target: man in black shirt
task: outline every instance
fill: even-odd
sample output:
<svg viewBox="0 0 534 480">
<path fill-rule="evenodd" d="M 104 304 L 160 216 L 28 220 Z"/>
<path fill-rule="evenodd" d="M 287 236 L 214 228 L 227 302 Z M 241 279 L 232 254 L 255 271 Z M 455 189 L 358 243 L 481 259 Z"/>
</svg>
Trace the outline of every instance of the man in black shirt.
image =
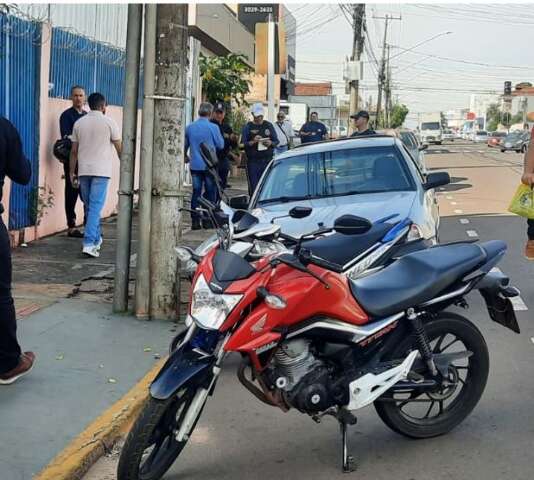
<svg viewBox="0 0 534 480">
<path fill-rule="evenodd" d="M 72 107 L 66 110 L 61 114 L 59 122 L 61 138 L 64 138 L 72 134 L 74 125 L 76 121 L 87 113 L 83 108 L 85 101 L 85 92 L 83 87 L 76 85 L 71 88 L 71 93 Z M 64 162 L 65 188 L 65 207 L 68 229 L 68 237 L 83 238 L 83 234 L 76 228 L 76 216 L 75 209 L 79 194 L 79 189 L 74 187 L 71 182 L 69 168 L 69 162 Z"/>
<path fill-rule="evenodd" d="M 362 110 L 355 114 L 351 115 L 350 119 L 353 119 L 357 130 L 350 136 L 354 136 L 352 137 L 358 136 L 373 135 L 377 133 L 369 127 L 369 112 Z"/>
<path fill-rule="evenodd" d="M 10 245 L 7 229 L 0 215 L 0 386 L 10 384 L 30 371 L 33 366 L 35 356 L 33 352 L 22 352 L 17 340 L 16 332 L 17 328 L 14 304 L 11 292 L 11 277 L 12 271 Z M 20 137 L 16 129 L 7 119 L 0 117 L 0 214 L 3 212 L 2 202 L 2 189 L 5 177 L 9 177 L 12 181 L 22 184 L 27 184 L 31 177 L 31 168 L 30 163 L 24 156 Z"/>
<path fill-rule="evenodd" d="M 238 145 L 238 137 L 234 133 L 230 125 L 224 121 L 225 117 L 225 106 L 223 102 L 216 102 L 214 106 L 214 112 L 212 116 L 211 122 L 219 126 L 219 128 L 224 140 L 224 148 L 220 150 L 217 150 L 218 164 L 218 171 L 221 182 L 221 187 L 224 189 L 228 187 L 227 180 L 230 167 L 229 158 L 230 150 Z"/>
<path fill-rule="evenodd" d="M 273 159 L 274 149 L 278 144 L 279 141 L 273 125 L 269 122 L 264 120 L 264 109 L 262 103 L 255 103 L 250 110 L 253 117 L 253 121 L 248 122 L 244 127 L 242 131 L 242 141 L 247 159 L 247 175 L 249 183 L 249 194 L 253 194 L 269 162 Z"/>
</svg>

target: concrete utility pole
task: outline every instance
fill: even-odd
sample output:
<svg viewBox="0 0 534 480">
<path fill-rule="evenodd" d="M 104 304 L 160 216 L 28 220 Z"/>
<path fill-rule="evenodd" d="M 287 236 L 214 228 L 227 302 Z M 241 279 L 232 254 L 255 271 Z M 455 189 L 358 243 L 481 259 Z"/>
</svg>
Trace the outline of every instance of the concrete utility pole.
<svg viewBox="0 0 534 480">
<path fill-rule="evenodd" d="M 139 74 L 142 20 L 143 5 L 139 4 L 129 4 L 128 9 L 127 38 L 126 49 L 126 69 L 124 93 L 125 98 L 122 131 L 122 141 L 123 147 L 120 165 L 120 176 L 117 231 L 117 241 L 114 286 L 113 312 L 125 312 L 128 308 L 129 281 L 133 195 L 137 132 L 137 110 Z"/>
<path fill-rule="evenodd" d="M 135 314 L 138 319 L 149 319 L 150 293 L 150 240 L 151 222 L 152 178 L 153 131 L 154 123 L 154 102 L 156 35 L 157 4 L 146 4 L 145 8 L 144 37 L 144 55 L 143 59 L 144 73 L 144 98 L 142 114 L 141 148 L 139 178 L 139 240 L 137 252 L 135 296 Z"/>
<path fill-rule="evenodd" d="M 275 52 L 276 48 L 275 29 L 275 22 L 272 14 L 270 14 L 268 21 L 268 64 L 267 87 L 267 91 L 268 113 L 267 117 L 268 121 L 274 123 L 276 119 L 275 110 Z"/>
<path fill-rule="evenodd" d="M 387 45 L 386 73 L 385 88 L 385 126 L 389 128 L 391 124 L 390 119 L 391 111 L 392 107 L 391 88 L 391 76 L 390 53 L 390 45 Z"/>
<path fill-rule="evenodd" d="M 183 180 L 186 80 L 188 52 L 188 4 L 159 4 L 157 10 L 157 37 L 155 106 L 153 156 L 152 214 L 150 267 L 151 275 L 150 315 L 152 319 L 177 319 L 179 298 L 177 297 L 179 281 L 179 272 L 177 272 L 177 258 L 174 249 L 179 242 L 180 235 L 181 213 L 179 209 L 183 203 Z"/>
<path fill-rule="evenodd" d="M 363 33 L 365 26 L 365 4 L 355 4 L 353 7 L 353 18 L 352 22 L 353 28 L 353 46 L 351 58 L 351 61 L 359 63 L 362 52 L 364 48 L 364 38 Z M 355 113 L 359 110 L 359 80 L 351 80 L 350 85 L 349 116 Z M 351 125 L 350 118 L 349 120 L 349 128 Z"/>
<path fill-rule="evenodd" d="M 379 125 L 382 96 L 382 91 L 384 87 L 384 83 L 386 75 L 386 56 L 387 34 L 390 19 L 391 20 L 401 20 L 401 17 L 396 17 L 386 14 L 386 17 L 375 17 L 373 18 L 381 19 L 385 20 L 384 36 L 382 50 L 382 55 L 380 68 L 378 82 L 378 95 L 377 102 L 376 123 L 376 127 L 380 126 Z"/>
</svg>

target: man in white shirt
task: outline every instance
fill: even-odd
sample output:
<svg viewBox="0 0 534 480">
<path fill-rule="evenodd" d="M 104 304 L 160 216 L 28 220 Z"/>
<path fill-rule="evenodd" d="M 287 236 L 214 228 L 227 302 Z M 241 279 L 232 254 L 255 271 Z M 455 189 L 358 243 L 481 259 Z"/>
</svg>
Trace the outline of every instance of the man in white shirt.
<svg viewBox="0 0 534 480">
<path fill-rule="evenodd" d="M 70 172 L 72 184 L 79 186 L 87 217 L 84 236 L 82 252 L 91 257 L 98 257 L 102 241 L 100 226 L 101 213 L 105 203 L 109 181 L 116 152 L 120 156 L 122 147 L 119 128 L 112 118 L 105 116 L 106 108 L 106 99 L 101 93 L 92 93 L 88 99 L 88 103 L 91 111 L 75 123 L 72 135 L 72 147 L 70 159 Z M 76 178 L 76 166 L 78 166 L 78 173 Z"/>
<path fill-rule="evenodd" d="M 279 142 L 275 149 L 275 156 L 276 156 L 286 151 L 291 147 L 294 134 L 292 125 L 291 121 L 286 119 L 285 113 L 283 111 L 279 111 L 277 116 L 277 120 L 274 124 L 274 126 Z"/>
</svg>

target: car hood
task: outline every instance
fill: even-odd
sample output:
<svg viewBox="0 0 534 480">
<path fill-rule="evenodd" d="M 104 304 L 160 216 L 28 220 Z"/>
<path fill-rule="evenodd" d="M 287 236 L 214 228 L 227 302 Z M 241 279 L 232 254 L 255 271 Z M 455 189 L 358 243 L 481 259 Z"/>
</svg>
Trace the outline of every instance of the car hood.
<svg viewBox="0 0 534 480">
<path fill-rule="evenodd" d="M 390 215 L 396 214 L 400 215 L 392 221 L 397 221 L 410 216 L 410 212 L 418 192 L 389 192 L 362 194 L 315 199 L 260 206 L 250 212 L 259 218 L 261 222 L 269 222 L 275 217 L 286 215 L 289 210 L 295 206 L 307 206 L 313 209 L 311 215 L 303 219 L 281 218 L 274 221 L 282 227 L 282 232 L 294 236 L 299 236 L 317 229 L 320 222 L 326 227 L 331 227 L 336 218 L 346 214 L 361 216 L 373 222 Z"/>
</svg>

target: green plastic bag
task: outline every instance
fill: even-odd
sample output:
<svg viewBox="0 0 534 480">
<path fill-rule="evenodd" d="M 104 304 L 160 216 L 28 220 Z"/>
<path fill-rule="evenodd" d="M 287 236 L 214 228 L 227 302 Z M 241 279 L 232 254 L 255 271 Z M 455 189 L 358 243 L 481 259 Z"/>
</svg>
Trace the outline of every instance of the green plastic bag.
<svg viewBox="0 0 534 480">
<path fill-rule="evenodd" d="M 518 188 L 511 202 L 508 210 L 512 213 L 531 219 L 534 219 L 534 189 L 522 183 Z"/>
</svg>

